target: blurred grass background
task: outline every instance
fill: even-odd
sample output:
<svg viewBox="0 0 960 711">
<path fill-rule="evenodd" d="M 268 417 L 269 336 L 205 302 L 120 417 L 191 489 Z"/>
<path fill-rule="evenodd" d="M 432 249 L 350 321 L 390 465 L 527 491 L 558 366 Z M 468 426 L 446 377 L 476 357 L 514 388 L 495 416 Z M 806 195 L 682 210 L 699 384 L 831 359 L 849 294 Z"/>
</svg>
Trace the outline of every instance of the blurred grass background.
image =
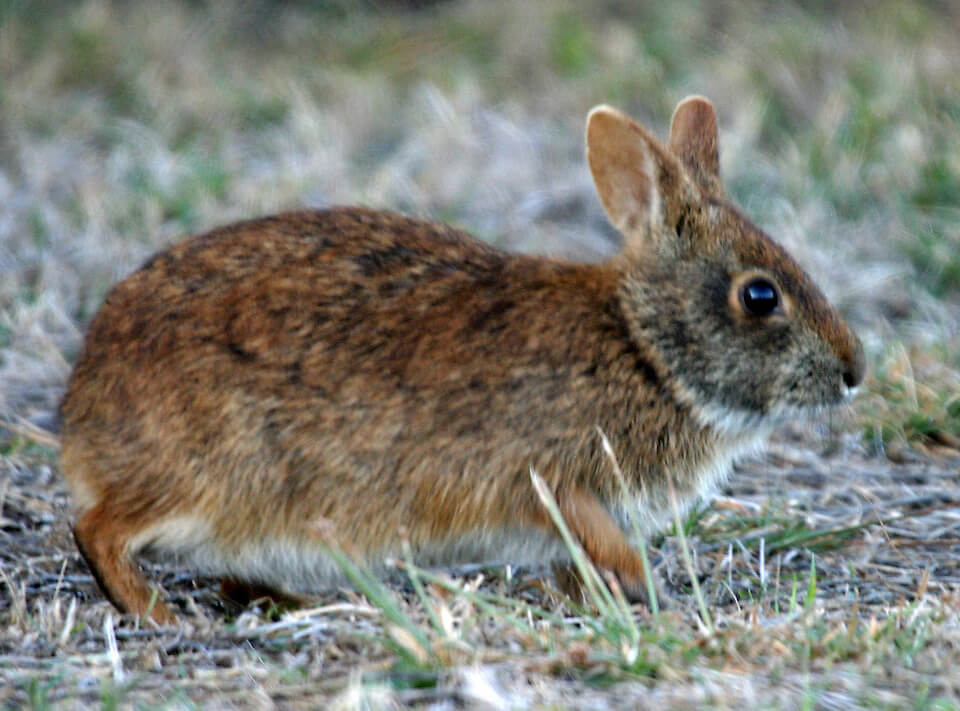
<svg viewBox="0 0 960 711">
<path fill-rule="evenodd" d="M 582 124 L 589 107 L 602 102 L 616 105 L 664 136 L 673 106 L 688 93 L 706 94 L 717 104 L 721 124 L 722 162 L 729 192 L 761 226 L 793 250 L 856 325 L 869 349 L 872 374 L 854 421 L 868 446 L 896 453 L 907 442 L 927 448 L 956 446 L 960 431 L 960 59 L 960 10 L 953 2 L 669 2 L 351 2 L 336 0 L 290 2 L 34 2 L 5 0 L 0 8 L 0 410 L 6 416 L 40 417 L 54 409 L 84 326 L 110 286 L 153 251 L 180 236 L 236 219 L 292 207 L 360 203 L 452 221 L 505 248 L 599 259 L 617 249 L 583 163 Z"/>
</svg>

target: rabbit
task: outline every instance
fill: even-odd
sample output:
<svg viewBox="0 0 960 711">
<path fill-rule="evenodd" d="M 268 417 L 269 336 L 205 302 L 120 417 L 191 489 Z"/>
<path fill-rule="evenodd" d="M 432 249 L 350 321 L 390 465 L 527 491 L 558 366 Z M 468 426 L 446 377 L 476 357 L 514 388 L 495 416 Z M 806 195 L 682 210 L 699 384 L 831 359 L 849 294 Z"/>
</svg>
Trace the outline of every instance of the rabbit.
<svg viewBox="0 0 960 711">
<path fill-rule="evenodd" d="M 716 112 L 708 99 L 691 95 L 676 107 L 666 145 L 623 113 L 602 104 L 589 113 L 586 129 L 587 160 L 602 206 L 624 239 L 621 252 L 600 264 L 502 252 L 454 228 L 385 211 L 351 207 L 295 212 L 237 223 L 176 243 L 114 286 L 92 321 L 62 404 L 62 467 L 76 510 L 75 541 L 104 594 L 120 611 L 170 624 L 178 617 L 141 573 L 136 557 L 151 550 L 241 585 L 285 594 L 320 589 L 343 580 L 327 546 L 336 545 L 376 571 L 408 541 L 418 563 L 495 562 L 564 564 L 568 552 L 531 483 L 531 468 L 542 476 L 575 538 L 595 565 L 613 574 L 630 600 L 643 601 L 648 586 L 640 557 L 623 531 L 632 510 L 650 533 L 727 477 L 735 457 L 757 450 L 774 428 L 848 400 L 864 378 L 864 353 L 858 338 L 792 257 L 726 200 L 720 178 Z M 597 431 L 606 434 L 627 481 L 622 487 Z"/>
</svg>

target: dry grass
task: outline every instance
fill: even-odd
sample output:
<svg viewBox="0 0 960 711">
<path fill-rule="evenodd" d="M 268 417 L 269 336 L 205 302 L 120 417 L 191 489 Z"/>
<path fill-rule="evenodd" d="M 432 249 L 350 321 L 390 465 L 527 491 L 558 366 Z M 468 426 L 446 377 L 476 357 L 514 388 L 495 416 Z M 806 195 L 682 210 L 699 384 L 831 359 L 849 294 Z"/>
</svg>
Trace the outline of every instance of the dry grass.
<svg viewBox="0 0 960 711">
<path fill-rule="evenodd" d="M 450 2 L 425 11 L 355 10 L 350 3 L 112 3 L 0 3 L 0 501 L 0 703 L 9 706 L 228 708 L 568 707 L 573 708 L 958 708 L 960 704 L 960 488 L 957 484 L 960 390 L 960 78 L 955 66 L 960 14 L 948 4 L 909 2 L 802 9 L 790 4 L 699 3 L 617 4 Z M 676 100 L 695 91 L 713 98 L 720 112 L 724 171 L 734 198 L 806 264 L 863 335 L 872 367 L 864 395 L 828 427 L 781 432 L 765 459 L 744 464 L 716 504 L 699 511 L 650 550 L 674 602 L 666 612 L 579 609 L 535 582 L 538 571 L 470 569 L 434 572 L 327 593 L 314 608 L 284 615 L 226 609 L 209 582 L 169 568 L 153 572 L 189 614 L 184 628 L 152 630 L 116 616 L 99 596 L 69 537 L 69 511 L 48 429 L 84 327 L 111 283 L 183 233 L 286 207 L 360 202 L 453 221 L 506 248 L 600 258 L 613 251 L 616 237 L 606 224 L 582 161 L 581 124 L 590 105 L 611 102 L 663 129 Z M 695 579 L 707 612 L 698 609 Z"/>
<path fill-rule="evenodd" d="M 339 700 L 354 709 L 382 702 L 421 707 L 447 699 L 475 703 L 486 697 L 495 709 L 553 704 L 581 708 L 733 707 L 747 703 L 769 708 L 931 707 L 922 700 L 940 698 L 945 709 L 958 692 L 951 670 L 960 664 L 960 523 L 954 467 L 931 459 L 906 466 L 865 457 L 847 443 L 828 454 L 810 450 L 808 440 L 783 436 L 765 459 L 740 469 L 733 486 L 715 506 L 692 517 L 684 526 L 710 619 L 699 613 L 675 533 L 657 543 L 658 569 L 672 596 L 670 608 L 656 617 L 637 607 L 628 615 L 578 608 L 525 571 L 466 569 L 442 572 L 416 571 L 416 586 L 399 578 L 388 585 L 362 576 L 356 590 L 327 593 L 313 607 L 275 617 L 267 611 L 225 609 L 210 581 L 196 580 L 183 571 L 154 569 L 154 574 L 185 610 L 186 626 L 153 631 L 121 618 L 103 601 L 69 540 L 62 489 L 54 482 L 7 490 L 2 533 L 17 545 L 0 553 L 4 587 L 4 631 L 0 641 L 0 687 L 10 705 L 205 705 L 266 709 L 272 703 L 309 708 Z"/>
</svg>

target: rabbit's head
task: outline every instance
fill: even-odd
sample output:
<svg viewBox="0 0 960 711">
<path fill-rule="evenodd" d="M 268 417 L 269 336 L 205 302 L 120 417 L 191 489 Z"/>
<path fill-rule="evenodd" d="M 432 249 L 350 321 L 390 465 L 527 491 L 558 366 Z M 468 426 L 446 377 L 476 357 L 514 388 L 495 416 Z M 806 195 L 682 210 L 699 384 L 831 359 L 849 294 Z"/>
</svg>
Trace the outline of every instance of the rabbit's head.
<svg viewBox="0 0 960 711">
<path fill-rule="evenodd" d="M 622 305 L 635 339 L 643 345 L 677 396 L 691 406 L 703 421 L 738 436 L 845 401 L 864 378 L 863 348 L 854 333 L 792 257 L 725 200 L 719 174 L 716 113 L 708 100 L 692 96 L 677 105 L 667 146 L 626 116 L 604 105 L 589 114 L 587 125 L 587 157 L 601 201 L 613 223 L 624 235 L 625 247 L 616 260 L 622 272 Z"/>
</svg>

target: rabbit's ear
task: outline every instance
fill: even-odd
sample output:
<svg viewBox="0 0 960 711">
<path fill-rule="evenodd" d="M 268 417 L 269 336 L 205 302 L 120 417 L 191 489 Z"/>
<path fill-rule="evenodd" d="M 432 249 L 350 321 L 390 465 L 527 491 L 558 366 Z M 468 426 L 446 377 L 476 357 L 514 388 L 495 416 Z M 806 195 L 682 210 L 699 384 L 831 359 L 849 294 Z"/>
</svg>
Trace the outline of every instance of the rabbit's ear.
<svg viewBox="0 0 960 711">
<path fill-rule="evenodd" d="M 695 180 L 708 192 L 718 197 L 722 195 L 722 184 L 719 171 L 718 135 L 716 114 L 712 103 L 706 98 L 699 96 L 690 96 L 679 103 L 675 109 L 671 123 L 669 149 L 681 160 L 691 177 Z"/>
<path fill-rule="evenodd" d="M 599 197 L 613 225 L 625 236 L 625 251 L 645 250 L 651 247 L 672 249 L 675 232 L 663 228 L 672 223 L 690 202 L 690 182 L 678 159 L 657 139 L 630 118 L 609 106 L 600 105 L 588 114 L 586 132 L 587 158 Z"/>
</svg>

